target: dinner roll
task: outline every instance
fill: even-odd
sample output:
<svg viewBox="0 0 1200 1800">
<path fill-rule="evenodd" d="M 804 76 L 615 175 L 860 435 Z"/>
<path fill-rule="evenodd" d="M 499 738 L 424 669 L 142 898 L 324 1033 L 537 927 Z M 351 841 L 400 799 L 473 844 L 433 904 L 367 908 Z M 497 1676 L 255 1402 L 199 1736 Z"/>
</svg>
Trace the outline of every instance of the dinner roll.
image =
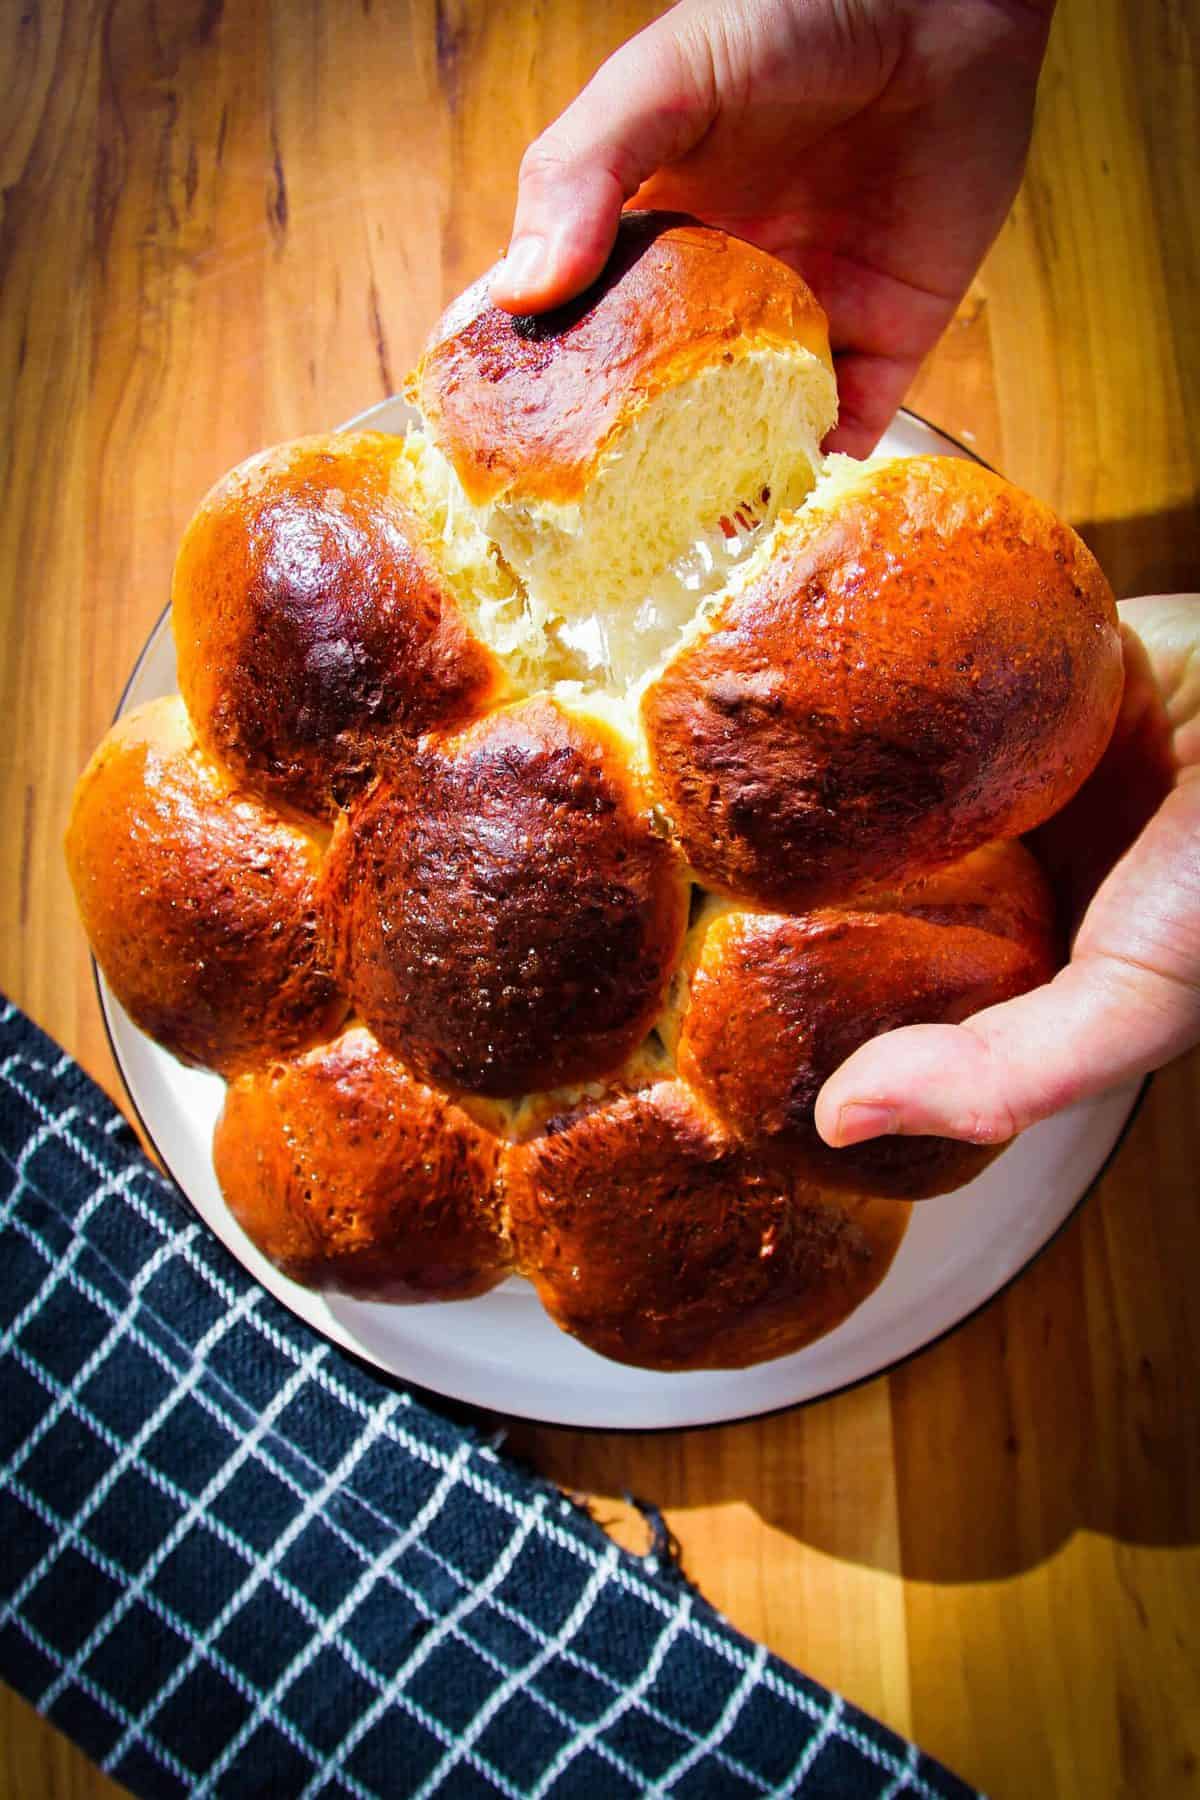
<svg viewBox="0 0 1200 1800">
<path fill-rule="evenodd" d="M 510 1261 L 500 1224 L 496 1186 L 499 1143 L 450 1101 L 414 1079 L 360 1024 L 330 1042 L 289 1059 L 264 1063 L 231 1083 L 214 1137 L 214 1166 L 230 1210 L 257 1247 L 288 1276 L 309 1287 L 331 1288 L 374 1299 L 461 1297 L 483 1291 L 501 1277 Z"/>
<path fill-rule="evenodd" d="M 401 440 L 376 432 L 308 437 L 251 458 L 222 479 L 202 502 L 183 539 L 173 576 L 173 621 L 180 687 L 202 742 L 259 793 L 325 818 L 369 779 L 394 742 L 471 718 L 497 697 L 503 679 L 494 657 L 466 626 L 436 555 L 437 541 L 410 504 L 411 465 Z"/>
<path fill-rule="evenodd" d="M 609 263 L 596 284 L 568 306 L 536 318 L 516 319 L 489 301 L 490 271 L 450 307 L 436 329 L 409 389 L 425 420 L 431 465 L 441 460 L 462 512 L 473 511 L 523 585 L 529 604 L 527 640 L 513 647 L 516 671 L 550 663 L 560 677 L 599 676 L 626 687 L 675 640 L 702 595 L 724 579 L 729 549 L 802 498 L 816 478 L 822 439 L 836 418 L 836 393 L 824 314 L 800 276 L 752 245 L 678 215 L 625 213 Z"/>
<path fill-rule="evenodd" d="M 123 718 L 106 736 L 77 784 L 66 840 L 67 861 L 81 915 L 94 953 L 114 994 L 134 1022 L 182 1061 L 233 1074 L 268 1057 L 298 1049 L 336 1031 L 347 1010 L 334 983 L 318 894 L 322 849 L 317 833 L 264 807 L 198 746 L 181 700 L 175 697 L 150 702 Z"/>
<path fill-rule="evenodd" d="M 901 882 L 954 860 L 992 838 L 1023 834 L 1059 810 L 1098 760 L 1113 729 L 1124 681 L 1113 595 L 1087 547 L 1043 505 L 978 466 L 961 459 L 915 458 L 866 465 L 827 483 L 769 540 L 745 584 L 722 603 L 646 692 L 641 704 L 661 799 L 701 880 L 720 891 L 791 909 L 825 904 L 870 881 Z"/>
<path fill-rule="evenodd" d="M 881 1282 L 903 1236 L 910 1208 L 900 1202 L 832 1194 L 809 1184 L 781 1159 L 745 1153 L 725 1134 L 683 1083 L 666 1081 L 551 1121 L 544 1133 L 508 1152 L 505 1181 L 514 1253 L 551 1317 L 593 1349 L 616 1360 L 662 1369 L 734 1367 L 794 1351 L 839 1323 Z"/>
<path fill-rule="evenodd" d="M 689 895 L 684 866 L 641 793 L 623 741 L 594 719 L 573 718 L 555 701 L 540 699 L 501 709 L 455 738 L 428 738 L 351 812 L 330 864 L 331 905 L 342 919 L 346 980 L 359 1012 L 381 1040 L 427 1079 L 483 1094 L 507 1096 L 607 1074 L 621 1063 L 653 1025 L 686 928 Z"/>
<path fill-rule="evenodd" d="M 974 1178 L 998 1150 L 934 1137 L 885 1136 L 845 1149 L 830 1149 L 816 1131 L 813 1108 L 823 1083 L 856 1048 L 880 1033 L 914 1023 L 957 1022 L 1050 978 L 1056 966 L 1053 904 L 1035 860 L 1018 844 L 1002 844 L 977 852 L 952 869 L 897 892 L 802 914 L 777 914 L 709 900 L 689 938 L 672 1019 L 662 1027 L 676 1049 L 679 1071 L 740 1143 L 784 1151 L 797 1174 L 831 1188 L 917 1200 L 950 1190 Z"/>
</svg>

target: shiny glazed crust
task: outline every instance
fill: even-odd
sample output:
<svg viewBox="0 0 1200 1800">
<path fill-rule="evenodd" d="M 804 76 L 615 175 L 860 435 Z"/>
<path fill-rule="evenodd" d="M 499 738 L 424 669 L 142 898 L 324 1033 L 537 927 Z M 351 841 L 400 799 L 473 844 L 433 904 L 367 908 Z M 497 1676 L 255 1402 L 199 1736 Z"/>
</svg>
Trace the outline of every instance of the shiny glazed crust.
<svg viewBox="0 0 1200 1800">
<path fill-rule="evenodd" d="M 331 908 L 342 918 L 346 980 L 358 1010 L 378 1036 L 427 1078 L 482 1094 L 507 1096 L 608 1074 L 632 1052 L 654 1022 L 686 928 L 688 888 L 681 859 L 656 826 L 616 739 L 544 698 L 502 709 L 456 738 L 430 738 L 350 812 L 330 863 Z"/>
<path fill-rule="evenodd" d="M 817 498 L 782 530 L 772 557 L 675 658 L 644 696 L 642 711 L 662 800 L 701 879 L 719 891 L 791 910 L 834 902 L 868 882 L 902 882 L 955 860 L 991 838 L 1024 834 L 1059 809 L 1098 760 L 1112 730 L 1122 691 L 1123 669 L 1113 596 L 1090 552 L 1048 509 L 987 471 L 957 459 L 921 458 L 875 466 L 826 509 Z"/>
<path fill-rule="evenodd" d="M 500 1279 L 510 1261 L 499 1225 L 496 1186 L 499 1144 L 450 1101 L 412 1078 L 360 1025 L 331 1042 L 286 1062 L 267 1063 L 231 1084 L 214 1137 L 214 1164 L 229 1209 L 257 1246 L 287 1275 L 309 1287 L 332 1288 L 375 1299 L 458 1298 L 483 1291 Z"/>
<path fill-rule="evenodd" d="M 440 574 L 422 525 L 396 489 L 403 440 L 371 432 L 300 439 L 251 459 L 218 483 L 193 517 L 177 558 L 173 586 L 173 621 L 181 690 L 201 740 L 259 793 L 326 818 L 367 781 L 393 746 L 437 725 L 453 725 L 476 715 L 499 694 L 503 678 L 489 651 L 468 631 Z"/>
<path fill-rule="evenodd" d="M 435 329 L 410 388 L 438 445 L 451 462 L 469 499 L 478 506 L 502 495 L 562 503 L 579 499 L 603 450 L 655 394 L 713 364 L 761 347 L 800 346 L 832 368 L 825 315 L 803 280 L 784 265 L 754 246 L 681 215 L 628 213 L 622 219 L 614 252 L 600 280 L 574 302 L 538 318 L 516 319 L 489 301 L 490 270 L 449 308 Z"/>
<path fill-rule="evenodd" d="M 77 784 L 66 840 L 67 860 L 85 930 L 110 987 L 133 1021 L 181 1060 L 231 1075 L 269 1055 L 295 1050 L 337 1030 L 347 1006 L 334 984 L 318 894 L 322 849 L 312 832 L 279 816 L 239 789 L 226 772 L 196 745 L 181 702 L 172 698 L 152 702 L 123 718 L 107 735 Z"/>
<path fill-rule="evenodd" d="M 684 1083 L 663 1083 L 553 1121 L 543 1136 L 508 1153 L 506 1186 L 515 1256 L 553 1319 L 593 1349 L 616 1360 L 662 1369 L 733 1367 L 794 1351 L 840 1322 L 880 1283 L 904 1234 L 910 1208 L 901 1202 L 834 1195 L 811 1186 L 781 1159 L 744 1152 L 706 1115 Z"/>
<path fill-rule="evenodd" d="M 795 916 L 730 908 L 696 927 L 683 962 L 688 984 L 677 1048 L 679 1071 L 741 1144 L 784 1154 L 797 1175 L 833 1189 L 918 1200 L 957 1188 L 977 1175 L 999 1149 L 931 1137 L 884 1137 L 838 1151 L 828 1148 L 815 1129 L 814 1106 L 823 1083 L 851 1053 L 877 1034 L 913 1023 L 957 1022 L 1050 978 L 1056 965 L 1053 905 L 1034 859 L 1018 844 L 993 846 L 905 892 Z"/>
</svg>

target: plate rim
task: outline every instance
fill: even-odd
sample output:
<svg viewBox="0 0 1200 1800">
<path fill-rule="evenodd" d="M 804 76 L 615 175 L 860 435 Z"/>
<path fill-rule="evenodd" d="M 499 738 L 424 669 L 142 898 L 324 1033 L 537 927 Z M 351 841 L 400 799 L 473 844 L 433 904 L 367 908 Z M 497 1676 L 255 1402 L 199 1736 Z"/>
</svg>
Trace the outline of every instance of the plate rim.
<svg viewBox="0 0 1200 1800">
<path fill-rule="evenodd" d="M 298 1312 L 286 1297 L 264 1289 L 308 1329 L 323 1337 L 338 1352 L 367 1366 L 379 1379 L 425 1395 L 434 1403 L 449 1401 L 482 1412 L 575 1431 L 637 1435 L 683 1430 L 709 1430 L 823 1403 L 897 1371 L 953 1335 L 1006 1295 L 1072 1223 L 1107 1173 L 1140 1114 L 1154 1075 L 1148 1074 L 1132 1094 L 1124 1118 L 1101 1163 L 1060 1219 L 996 1287 L 955 1319 L 873 1369 L 807 1395 L 749 1409 L 673 1419 L 671 1423 L 601 1423 L 554 1417 L 518 1406 L 501 1407 L 450 1386 L 437 1389 L 399 1372 L 361 1342 L 347 1343 L 348 1332 L 338 1319 L 338 1333 Z M 167 1177 L 192 1212 L 251 1281 L 259 1281 L 213 1228 L 182 1182 L 138 1102 L 119 1044 L 107 986 L 94 954 L 91 958 L 93 981 L 109 1048 L 128 1104 L 147 1144 Z M 152 625 L 124 683 L 113 716 L 113 725 L 124 715 L 130 695 L 161 634 L 168 628 L 172 604 L 169 598 Z M 901 407 L 893 417 L 909 419 L 987 470 L 992 467 L 973 449 L 910 407 Z M 405 402 L 400 394 L 384 398 L 334 429 L 340 431 L 369 428 L 370 419 Z"/>
</svg>

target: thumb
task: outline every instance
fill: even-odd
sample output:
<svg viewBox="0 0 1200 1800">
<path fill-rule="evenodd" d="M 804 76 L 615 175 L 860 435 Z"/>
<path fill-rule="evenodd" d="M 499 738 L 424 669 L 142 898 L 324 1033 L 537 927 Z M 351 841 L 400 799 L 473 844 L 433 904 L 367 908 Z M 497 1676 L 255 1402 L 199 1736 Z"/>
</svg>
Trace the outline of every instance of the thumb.
<svg viewBox="0 0 1200 1800">
<path fill-rule="evenodd" d="M 1097 893 L 1081 928 L 1072 962 L 1044 987 L 985 1010 L 960 1025 L 918 1025 L 888 1033 L 859 1048 L 826 1082 L 816 1102 L 815 1123 L 825 1141 L 837 1148 L 889 1133 L 938 1135 L 978 1143 L 998 1143 L 1060 1108 L 1154 1069 L 1200 1040 L 1200 779 L 1181 782 Z"/>
<path fill-rule="evenodd" d="M 1200 1024 L 1195 996 L 1177 996 L 1178 1024 L 1172 1025 L 1168 994 L 1138 991 L 1149 978 L 1121 963 L 1088 959 L 1071 964 L 1050 984 L 979 1014 L 961 1025 L 915 1025 L 876 1038 L 856 1051 L 824 1085 L 815 1107 L 816 1126 L 826 1142 L 837 1148 L 887 1134 L 940 1136 L 981 1144 L 1001 1143 L 1052 1112 L 1154 1067 L 1188 1045 L 1186 1018 L 1190 1006 L 1193 1033 Z"/>
<path fill-rule="evenodd" d="M 521 164 L 515 220 L 509 251 L 491 283 L 493 302 L 512 313 L 534 313 L 561 304 L 589 285 L 600 273 L 613 246 L 623 204 L 656 169 L 686 153 L 702 137 L 716 115 L 718 103 L 712 57 L 702 33 L 682 30 L 669 13 L 620 48 L 602 67 L 562 115 L 526 151 Z"/>
</svg>

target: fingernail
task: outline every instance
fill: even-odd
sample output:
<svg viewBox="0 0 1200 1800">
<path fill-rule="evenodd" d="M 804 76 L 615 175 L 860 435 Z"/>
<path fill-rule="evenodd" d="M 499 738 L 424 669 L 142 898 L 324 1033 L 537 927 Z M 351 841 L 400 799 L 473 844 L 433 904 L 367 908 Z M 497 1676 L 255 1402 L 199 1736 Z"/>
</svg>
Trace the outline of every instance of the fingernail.
<svg viewBox="0 0 1200 1800">
<path fill-rule="evenodd" d="M 900 1122 L 894 1111 L 887 1107 L 874 1104 L 852 1103 L 843 1106 L 838 1113 L 837 1137 L 838 1147 L 847 1147 L 879 1136 L 896 1134 Z"/>
<path fill-rule="evenodd" d="M 518 297 L 535 283 L 545 264 L 546 246 L 544 238 L 539 235 L 522 235 L 511 244 L 497 276 L 497 281 L 510 297 Z"/>
</svg>

